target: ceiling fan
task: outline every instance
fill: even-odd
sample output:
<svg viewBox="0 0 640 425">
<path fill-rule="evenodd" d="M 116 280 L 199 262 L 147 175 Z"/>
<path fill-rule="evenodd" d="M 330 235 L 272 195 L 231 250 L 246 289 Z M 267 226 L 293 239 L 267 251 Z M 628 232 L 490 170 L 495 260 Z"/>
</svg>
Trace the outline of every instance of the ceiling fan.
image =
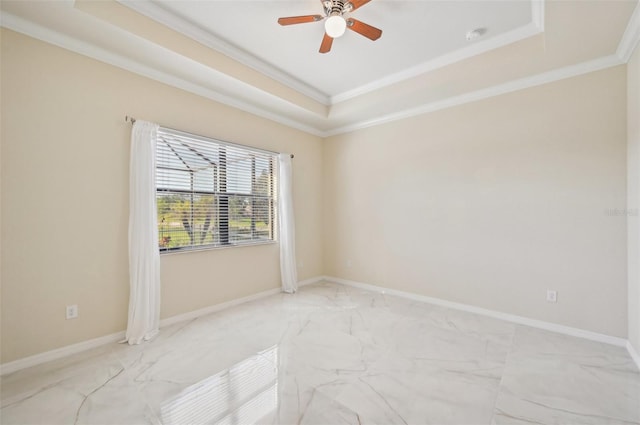
<svg viewBox="0 0 640 425">
<path fill-rule="evenodd" d="M 288 25 L 315 22 L 325 20 L 325 33 L 319 51 L 321 53 L 326 53 L 330 51 L 334 39 L 343 35 L 347 29 L 354 31 L 368 38 L 373 41 L 377 40 L 382 34 L 381 30 L 350 17 L 345 18 L 343 15 L 354 11 L 372 0 L 321 0 L 324 10 L 325 16 L 319 15 L 309 15 L 286 17 L 279 18 L 278 23 L 283 26 Z"/>
</svg>

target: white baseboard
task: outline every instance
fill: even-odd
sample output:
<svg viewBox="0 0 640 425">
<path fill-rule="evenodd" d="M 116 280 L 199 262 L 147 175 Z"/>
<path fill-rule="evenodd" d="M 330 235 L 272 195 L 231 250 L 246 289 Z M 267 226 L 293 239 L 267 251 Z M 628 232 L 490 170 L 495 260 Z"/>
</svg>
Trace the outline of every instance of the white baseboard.
<svg viewBox="0 0 640 425">
<path fill-rule="evenodd" d="M 482 308 L 474 306 L 421 295 L 412 293 L 359 282 L 329 276 L 325 276 L 324 280 L 363 289 L 382 293 L 450 308 L 491 317 L 519 324 L 555 332 L 613 345 L 623 347 L 629 347 L 628 342 L 626 339 L 557 324 Z"/>
<path fill-rule="evenodd" d="M 22 369 L 34 366 L 71 355 L 107 344 L 123 340 L 126 332 L 122 331 L 116 333 L 81 342 L 13 361 L 0 365 L 0 376 L 6 375 Z M 274 288 L 247 296 L 186 313 L 167 318 L 160 321 L 161 328 L 175 324 L 183 321 L 190 320 L 212 313 L 216 312 L 251 301 L 280 293 L 281 288 Z M 299 281 L 298 286 L 300 287 L 318 282 L 325 278 L 321 276 Z"/>
<path fill-rule="evenodd" d="M 440 299 L 364 283 L 328 276 L 318 276 L 298 282 L 298 286 L 302 287 L 323 281 L 329 281 L 367 290 L 419 301 L 463 311 L 474 313 L 524 325 L 618 346 L 625 347 L 640 370 L 640 356 L 633 346 L 625 339 L 529 318 L 509 314 L 465 304 L 457 303 Z M 116 333 L 81 342 L 20 359 L 0 365 L 0 375 L 10 374 L 19 370 L 37 365 L 104 345 L 122 340 L 126 333 L 122 331 Z M 248 302 L 280 293 L 281 288 L 274 288 L 262 292 L 161 320 L 160 327 L 166 327 L 183 321 L 190 320 Z"/>
<path fill-rule="evenodd" d="M 321 281 L 326 280 L 326 277 L 324 276 L 319 276 L 311 278 L 298 282 L 298 287 L 302 287 L 308 285 L 320 282 Z"/>
<path fill-rule="evenodd" d="M 634 361 L 639 370 L 640 368 L 640 355 L 633 346 L 630 341 L 627 341 L 626 347 L 630 355 Z"/>
<path fill-rule="evenodd" d="M 84 341 L 49 351 L 30 356 L 0 365 L 0 375 L 4 376 L 22 369 L 34 366 L 84 351 L 121 340 L 125 337 L 125 332 L 121 331 L 116 333 Z"/>
<path fill-rule="evenodd" d="M 280 293 L 282 289 L 278 288 L 271 289 L 254 294 L 207 307 L 167 318 L 160 321 L 160 328 L 166 327 L 183 321 L 192 320 L 199 317 L 226 309 L 244 303 Z"/>
</svg>

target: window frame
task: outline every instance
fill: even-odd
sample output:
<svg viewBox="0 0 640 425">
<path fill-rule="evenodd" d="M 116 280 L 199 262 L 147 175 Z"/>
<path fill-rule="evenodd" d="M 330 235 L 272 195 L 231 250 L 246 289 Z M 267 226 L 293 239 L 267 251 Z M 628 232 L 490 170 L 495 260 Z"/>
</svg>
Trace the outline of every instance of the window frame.
<svg viewBox="0 0 640 425">
<path fill-rule="evenodd" d="M 274 244 L 278 243 L 277 206 L 278 153 L 271 151 L 194 134 L 160 126 L 156 139 L 155 190 L 156 215 L 159 219 L 158 199 L 163 194 L 191 195 L 189 216 L 190 220 L 191 232 L 195 232 L 194 228 L 194 196 L 212 196 L 214 200 L 211 204 L 215 210 L 218 223 L 218 242 L 203 244 L 192 243 L 186 246 L 170 247 L 162 248 L 160 237 L 160 223 L 158 219 L 158 248 L 161 255 L 259 245 Z M 218 151 L 219 164 L 217 166 L 222 168 L 214 171 L 214 189 L 219 184 L 219 189 L 210 191 L 195 189 L 193 175 L 194 171 L 173 169 L 176 172 L 186 172 L 191 173 L 190 181 L 191 189 L 185 189 L 160 187 L 158 183 L 159 164 L 158 157 L 158 147 L 160 143 L 165 143 L 171 149 L 168 143 L 162 139 L 163 135 L 185 140 L 191 139 L 199 142 L 212 143 Z M 229 192 L 227 174 L 230 168 L 227 162 L 229 150 L 237 152 L 245 151 L 248 158 L 252 159 L 250 175 L 251 193 Z M 231 223 L 230 200 L 234 197 L 249 198 L 252 206 L 250 218 L 251 239 L 245 241 L 231 240 Z M 254 207 L 256 199 L 266 200 L 268 211 L 268 238 L 256 238 L 256 215 Z M 257 156 L 268 157 L 268 192 L 265 196 L 254 192 L 256 183 L 256 164 Z M 195 148 L 191 147 L 193 153 L 204 158 L 204 154 L 196 152 Z M 193 242 L 196 237 L 184 227 Z M 206 159 L 212 166 L 216 167 L 214 163 Z"/>
</svg>

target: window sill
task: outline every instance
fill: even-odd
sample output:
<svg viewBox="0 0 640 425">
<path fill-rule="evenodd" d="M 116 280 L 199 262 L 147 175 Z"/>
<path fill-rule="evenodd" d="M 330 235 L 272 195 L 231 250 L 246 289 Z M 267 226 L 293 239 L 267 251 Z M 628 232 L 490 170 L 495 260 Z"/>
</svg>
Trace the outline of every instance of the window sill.
<svg viewBox="0 0 640 425">
<path fill-rule="evenodd" d="M 279 241 L 273 241 L 266 241 L 247 243 L 240 243 L 224 245 L 210 246 L 199 247 L 191 248 L 180 248 L 169 250 L 161 250 L 160 253 L 161 256 L 169 256 L 179 254 L 183 254 L 196 252 L 211 251 L 228 249 L 269 245 L 277 244 Z"/>
</svg>

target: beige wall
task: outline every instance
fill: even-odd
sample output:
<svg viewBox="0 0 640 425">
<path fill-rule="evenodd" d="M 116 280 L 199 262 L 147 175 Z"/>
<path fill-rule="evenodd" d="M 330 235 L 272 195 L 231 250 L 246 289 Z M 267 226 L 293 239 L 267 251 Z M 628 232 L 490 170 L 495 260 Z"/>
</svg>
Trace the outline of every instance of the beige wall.
<svg viewBox="0 0 640 425">
<path fill-rule="evenodd" d="M 322 274 L 321 225 L 321 139 L 254 116 L 6 30 L 2 30 L 2 98 L 1 102 L 2 194 L 2 363 L 71 344 L 125 330 L 128 302 L 127 228 L 128 222 L 128 172 L 130 125 L 123 121 L 126 114 L 195 133 L 267 149 L 294 153 L 294 194 L 297 219 L 297 254 L 304 267 L 298 270 L 300 280 Z M 162 318 L 169 317 L 279 286 L 278 246 L 266 245 L 162 256 Z M 69 304 L 79 304 L 79 319 L 65 320 L 65 306 Z"/>
<path fill-rule="evenodd" d="M 607 214 L 607 210 L 626 208 L 626 66 L 621 66 L 327 139 L 324 146 L 325 216 L 325 274 L 332 276 L 425 295 L 621 337 L 627 337 L 626 217 Z M 559 291 L 557 304 L 545 302 L 547 288 Z"/>
<path fill-rule="evenodd" d="M 639 173 L 631 161 L 638 152 L 638 110 L 637 51 L 629 66 L 628 89 L 626 67 L 622 66 L 344 135 L 320 139 L 6 30 L 2 30 L 1 169 L 1 279 L 2 363 L 125 329 L 128 298 L 127 252 L 129 125 L 122 120 L 126 114 L 172 127 L 225 140 L 295 154 L 294 166 L 298 256 L 300 280 L 325 274 L 464 303 L 622 337 L 640 341 L 640 281 L 629 279 L 629 312 L 627 318 L 626 218 L 614 211 L 633 208 L 633 190 L 626 206 L 626 96 L 629 100 L 629 182 Z M 279 286 L 277 244 L 162 256 L 162 318 L 169 317 Z M 80 318 L 64 320 L 64 305 L 79 304 Z M 546 288 L 558 290 L 558 304 L 545 303 Z M 638 265 L 630 239 L 630 265 Z"/>
<path fill-rule="evenodd" d="M 640 225 L 639 221 L 640 199 L 640 47 L 636 46 L 635 51 L 628 64 L 627 75 L 627 103 L 628 171 L 628 200 L 628 308 L 629 312 L 628 323 L 628 337 L 636 352 L 640 353 Z"/>
</svg>

